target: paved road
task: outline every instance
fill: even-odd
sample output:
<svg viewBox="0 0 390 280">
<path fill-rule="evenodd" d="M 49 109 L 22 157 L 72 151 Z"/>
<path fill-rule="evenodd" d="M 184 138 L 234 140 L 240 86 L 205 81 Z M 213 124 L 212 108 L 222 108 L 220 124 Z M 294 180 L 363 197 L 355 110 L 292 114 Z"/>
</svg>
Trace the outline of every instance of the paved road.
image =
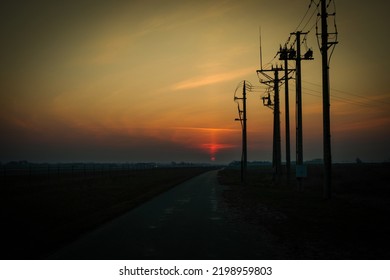
<svg viewBox="0 0 390 280">
<path fill-rule="evenodd" d="M 231 214 L 222 199 L 222 193 L 225 187 L 219 185 L 217 181 L 217 171 L 211 171 L 200 175 L 160 195 L 94 231 L 87 234 L 50 257 L 54 259 L 267 259 L 278 258 L 279 252 L 276 244 L 271 235 L 263 228 L 243 223 L 231 218 Z"/>
</svg>

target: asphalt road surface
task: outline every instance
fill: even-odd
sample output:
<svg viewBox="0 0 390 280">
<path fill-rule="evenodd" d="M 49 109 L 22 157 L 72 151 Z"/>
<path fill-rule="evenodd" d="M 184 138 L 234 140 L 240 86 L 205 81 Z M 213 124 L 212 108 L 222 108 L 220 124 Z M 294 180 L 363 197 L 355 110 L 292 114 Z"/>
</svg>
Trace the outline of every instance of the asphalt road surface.
<svg viewBox="0 0 390 280">
<path fill-rule="evenodd" d="M 222 198 L 222 193 L 226 187 L 219 185 L 217 181 L 217 171 L 210 171 L 193 178 L 156 197 L 140 206 L 85 235 L 73 243 L 61 249 L 49 258 L 54 259 L 70 259 L 74 260 L 85 259 L 99 259 L 103 260 L 118 259 L 256 259 L 279 259 L 283 251 L 271 234 L 267 232 L 265 227 L 248 224 L 233 217 Z"/>
</svg>

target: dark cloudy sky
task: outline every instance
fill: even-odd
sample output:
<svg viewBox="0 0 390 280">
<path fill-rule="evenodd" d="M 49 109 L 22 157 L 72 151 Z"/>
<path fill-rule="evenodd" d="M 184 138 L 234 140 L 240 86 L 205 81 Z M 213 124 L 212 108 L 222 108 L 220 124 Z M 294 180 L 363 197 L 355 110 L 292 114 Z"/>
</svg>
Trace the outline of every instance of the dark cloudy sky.
<svg viewBox="0 0 390 280">
<path fill-rule="evenodd" d="M 237 84 L 244 79 L 249 80 L 253 85 L 260 86 L 256 72 L 259 67 L 259 25 L 262 29 L 263 63 L 271 61 L 279 47 L 297 27 L 311 3 L 305 0 L 181 1 L 119 1 L 11 1 L 2 4 L 0 15 L 1 42 L 0 47 L 0 161 L 20 160 L 60 162 L 69 161 L 168 161 L 227 162 L 240 159 L 241 129 L 235 119 L 238 111 L 232 97 Z M 332 57 L 330 72 L 332 94 L 332 144 L 334 161 L 355 160 L 356 156 L 367 161 L 390 160 L 390 113 L 390 99 L 389 80 L 385 65 L 390 61 L 388 29 L 390 4 L 385 1 L 355 1 L 337 0 L 336 5 L 339 42 Z M 303 99 L 304 159 L 322 158 L 321 61 L 315 34 L 316 11 L 314 3 L 300 28 L 303 32 L 313 28 L 307 38 L 307 47 L 313 47 L 315 60 L 303 62 Z M 272 156 L 272 111 L 262 105 L 260 99 L 264 92 L 248 92 L 248 130 L 249 160 L 270 160 Z M 292 158 L 295 150 L 295 112 L 294 81 L 291 80 Z M 284 108 L 280 116 L 284 128 Z M 313 13 L 313 19 L 304 26 Z"/>
</svg>

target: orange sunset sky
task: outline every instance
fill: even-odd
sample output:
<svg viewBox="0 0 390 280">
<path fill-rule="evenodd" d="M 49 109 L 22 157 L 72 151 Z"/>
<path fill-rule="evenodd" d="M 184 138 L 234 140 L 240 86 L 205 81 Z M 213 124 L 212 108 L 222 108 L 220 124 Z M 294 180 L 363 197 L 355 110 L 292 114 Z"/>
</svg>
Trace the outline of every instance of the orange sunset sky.
<svg viewBox="0 0 390 280">
<path fill-rule="evenodd" d="M 237 117 L 237 105 L 233 102 L 234 89 L 244 78 L 263 90 L 248 93 L 248 160 L 272 160 L 272 111 L 260 102 L 266 88 L 260 84 L 256 72 L 259 67 L 259 25 L 262 31 L 263 62 L 280 63 L 277 59 L 272 61 L 278 49 L 296 29 L 309 7 L 310 0 L 174 1 L 39 1 L 13 1 L 2 5 L 0 19 L 1 40 L 0 87 L 0 161 L 23 160 L 43 162 L 93 161 L 97 162 L 182 161 L 226 163 L 241 158 L 241 126 L 233 120 Z M 379 161 L 390 160 L 390 99 L 389 76 L 386 70 L 390 61 L 388 29 L 390 4 L 384 0 L 356 1 L 336 0 L 339 42 L 333 54 L 330 67 L 332 155 L 334 161 L 353 161 L 358 157 L 365 161 Z M 302 62 L 304 159 L 322 158 L 322 132 L 321 59 L 313 27 L 307 38 L 307 46 L 313 48 L 315 60 Z M 295 81 L 290 82 L 291 141 L 292 160 L 295 160 Z M 281 86 L 281 109 L 282 155 L 284 160 L 284 90 Z M 314 12 L 312 20 L 301 31 L 306 31 L 315 25 L 316 14 L 313 3 L 304 24 Z"/>
</svg>

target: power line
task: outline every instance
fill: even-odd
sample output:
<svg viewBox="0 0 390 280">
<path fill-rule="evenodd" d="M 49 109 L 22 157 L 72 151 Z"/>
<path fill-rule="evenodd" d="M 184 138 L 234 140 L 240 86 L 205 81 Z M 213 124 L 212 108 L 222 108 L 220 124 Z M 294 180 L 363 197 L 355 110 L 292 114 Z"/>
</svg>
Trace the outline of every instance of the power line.
<svg viewBox="0 0 390 280">
<path fill-rule="evenodd" d="M 316 9 L 314 9 L 309 19 L 306 23 L 302 29 L 302 31 L 305 31 L 305 29 L 310 22 L 313 17 L 316 13 L 317 11 L 318 13 L 319 2 L 316 7 Z"/>
<path fill-rule="evenodd" d="M 294 32 L 297 31 L 307 15 L 311 7 L 312 1 L 311 1 L 308 8 L 305 13 L 303 17 L 298 25 L 294 31 Z"/>
<path fill-rule="evenodd" d="M 332 99 L 336 100 L 337 101 L 354 105 L 365 107 L 375 107 L 370 104 L 365 103 L 362 101 L 360 101 L 344 97 L 342 97 L 331 94 Z M 320 98 L 322 93 L 318 90 L 312 89 L 305 87 L 302 88 L 306 91 L 302 93 L 304 94 Z M 318 94 L 316 94 L 308 93 L 307 91 L 313 92 Z M 314 84 L 312 85 L 316 85 L 316 86 L 318 85 Z"/>
<path fill-rule="evenodd" d="M 369 107 L 368 105 L 362 102 L 357 101 L 350 99 L 342 97 L 331 95 L 331 97 L 332 99 L 337 101 L 354 105 L 365 107 Z M 308 90 L 312 92 L 318 93 L 319 95 L 312 94 L 305 92 L 304 93 L 304 94 L 313 96 L 321 98 L 321 92 L 319 91 L 314 90 L 306 88 L 305 88 L 303 89 Z"/>
<path fill-rule="evenodd" d="M 383 105 L 389 105 L 390 107 L 390 102 L 374 100 L 367 97 L 361 95 L 355 94 L 345 91 L 333 88 L 330 89 L 334 92 L 337 92 L 359 98 L 365 100 L 365 102 L 374 102 L 378 104 L 372 104 L 364 103 L 364 101 L 358 101 L 356 102 L 360 102 L 364 104 L 364 106 L 374 106 L 383 107 Z M 306 81 L 303 81 L 303 82 L 317 87 L 321 87 L 321 85 L 318 85 L 318 84 Z M 339 97 L 339 96 L 332 95 L 332 97 Z M 348 99 L 355 102 L 356 100 Z M 339 98 L 343 98 L 346 99 L 348 98 L 342 97 Z"/>
<path fill-rule="evenodd" d="M 320 18 L 318 16 L 317 19 L 313 25 L 312 25 L 310 29 L 308 29 L 307 33 L 310 33 L 314 28 L 315 27 L 318 25 L 318 22 Z"/>
<path fill-rule="evenodd" d="M 308 14 L 314 1 L 312 0 L 311 0 L 309 5 L 303 17 L 296 28 L 295 29 L 293 33 L 295 33 L 297 30 L 298 32 L 298 30 Z M 309 22 L 310 20 L 311 19 L 313 15 L 310 17 Z M 307 24 L 306 22 L 306 24 L 305 27 Z M 317 6 L 318 8 L 318 5 Z"/>
<path fill-rule="evenodd" d="M 304 15 L 299 23 L 295 29 L 292 33 L 296 33 L 299 29 L 302 31 L 305 31 L 305 29 L 310 22 L 317 11 L 320 3 L 317 3 L 313 0 L 311 0 L 309 5 Z M 303 28 L 300 28 L 303 23 L 309 12 L 312 7 L 313 2 L 315 4 L 315 8 L 310 16 L 310 17 L 303 26 Z M 291 44 L 290 43 L 291 37 L 291 33 L 284 45 L 286 46 L 290 44 L 292 46 L 293 45 L 295 45 L 296 41 L 296 36 L 294 40 Z M 316 25 L 315 23 L 309 30 L 310 31 L 306 33 L 309 33 Z"/>
</svg>

